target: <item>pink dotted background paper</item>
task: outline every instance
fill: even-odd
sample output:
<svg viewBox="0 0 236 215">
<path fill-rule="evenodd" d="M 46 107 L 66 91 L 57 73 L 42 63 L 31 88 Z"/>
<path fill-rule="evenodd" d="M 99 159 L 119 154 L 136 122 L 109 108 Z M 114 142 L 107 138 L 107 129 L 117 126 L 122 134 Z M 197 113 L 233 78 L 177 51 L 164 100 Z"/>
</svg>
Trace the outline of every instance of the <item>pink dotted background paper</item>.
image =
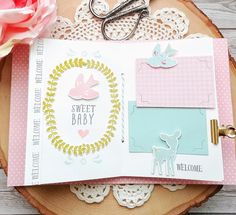
<svg viewBox="0 0 236 215">
<path fill-rule="evenodd" d="M 25 45 L 15 47 L 13 54 L 12 70 L 11 89 L 11 96 L 10 117 L 9 140 L 8 163 L 8 175 L 7 182 L 8 186 L 19 186 L 24 184 L 25 157 L 26 142 L 27 124 L 27 111 L 28 89 L 28 81 L 29 51 L 29 47 Z"/>
<path fill-rule="evenodd" d="M 205 57 L 184 57 L 176 58 L 177 62 L 177 65 L 171 68 L 153 68 L 146 63 L 147 59 L 139 59 L 136 63 L 136 98 L 137 106 L 144 107 L 187 107 L 210 108 L 214 108 L 215 106 L 214 78 L 213 61 L 213 57 L 207 56 Z"/>
<path fill-rule="evenodd" d="M 12 79 L 11 104 L 10 130 L 9 143 L 9 155 L 8 178 L 8 186 L 19 186 L 24 185 L 25 154 L 26 133 L 27 121 L 28 70 L 28 49 L 25 45 L 24 47 L 17 47 L 14 52 L 13 58 Z M 229 71 L 228 50 L 227 40 L 223 39 L 214 39 L 214 57 L 216 72 L 216 79 L 220 124 L 233 124 L 233 117 L 231 96 L 230 79 Z M 97 183 L 120 184 L 124 183 L 143 184 L 152 184 L 161 183 L 166 184 L 170 183 L 197 184 L 236 184 L 236 169 L 235 148 L 235 144 L 234 140 L 226 139 L 226 138 L 222 140 L 224 167 L 224 181 L 220 182 L 185 180 L 166 179 L 158 178 L 123 177 L 94 180 L 79 182 L 82 183 Z"/>
</svg>

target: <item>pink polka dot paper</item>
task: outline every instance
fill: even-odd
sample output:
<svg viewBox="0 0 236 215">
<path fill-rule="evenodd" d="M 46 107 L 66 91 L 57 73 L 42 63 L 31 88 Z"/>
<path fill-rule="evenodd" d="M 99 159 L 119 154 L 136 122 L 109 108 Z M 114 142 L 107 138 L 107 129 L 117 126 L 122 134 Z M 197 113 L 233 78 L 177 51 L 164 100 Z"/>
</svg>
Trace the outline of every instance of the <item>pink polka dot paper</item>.
<svg viewBox="0 0 236 215">
<path fill-rule="evenodd" d="M 7 182 L 8 186 L 19 186 L 24 184 L 25 155 L 26 142 L 27 122 L 27 111 L 28 89 L 28 72 L 29 62 L 28 64 L 29 56 L 29 47 L 25 45 L 15 47 L 13 55 L 12 68 L 11 91 L 10 121 L 9 138 L 8 164 L 8 180 Z"/>
</svg>

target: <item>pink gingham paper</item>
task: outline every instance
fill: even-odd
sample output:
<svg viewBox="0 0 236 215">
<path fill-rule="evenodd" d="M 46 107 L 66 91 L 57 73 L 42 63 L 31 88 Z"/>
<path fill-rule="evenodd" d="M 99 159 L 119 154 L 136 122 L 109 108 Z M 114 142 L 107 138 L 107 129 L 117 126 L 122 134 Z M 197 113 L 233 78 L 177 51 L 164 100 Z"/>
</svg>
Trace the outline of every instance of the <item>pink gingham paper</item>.
<svg viewBox="0 0 236 215">
<path fill-rule="evenodd" d="M 10 131 L 9 136 L 9 151 L 8 182 L 8 186 L 20 186 L 24 185 L 25 154 L 25 153 L 27 118 L 27 107 L 28 73 L 28 49 L 26 46 L 16 47 L 13 56 L 12 80 L 11 103 Z M 213 43 L 214 45 L 214 57 L 216 76 L 216 82 L 220 124 L 233 124 L 233 117 L 231 96 L 230 79 L 229 69 L 228 50 L 227 40 L 223 39 L 214 39 Z M 220 182 L 201 181 L 168 179 L 156 178 L 125 177 L 120 177 L 78 182 L 81 183 L 91 183 L 95 184 L 97 183 L 120 184 L 124 183 L 141 184 L 155 184 L 160 183 L 167 184 L 171 183 L 181 184 L 236 184 L 236 169 L 235 148 L 235 144 L 234 140 L 226 139 L 222 139 L 224 169 L 224 181 Z"/>
<path fill-rule="evenodd" d="M 213 57 L 209 56 L 202 57 L 182 57 L 176 58 L 177 65 L 171 68 L 153 68 L 147 64 L 147 59 L 138 59 L 136 63 L 136 101 L 138 107 L 167 107 L 210 108 L 214 108 L 215 106 L 214 78 Z"/>
</svg>

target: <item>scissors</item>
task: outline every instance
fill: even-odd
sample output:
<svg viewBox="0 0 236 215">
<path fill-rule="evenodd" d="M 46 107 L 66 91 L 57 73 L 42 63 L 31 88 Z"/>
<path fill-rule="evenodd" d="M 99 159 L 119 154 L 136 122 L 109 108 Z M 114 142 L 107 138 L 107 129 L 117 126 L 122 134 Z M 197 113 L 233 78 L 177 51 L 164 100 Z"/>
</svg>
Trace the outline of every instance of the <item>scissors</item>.
<svg viewBox="0 0 236 215">
<path fill-rule="evenodd" d="M 103 20 L 102 22 L 101 29 L 102 34 L 105 40 L 116 40 L 116 39 L 111 38 L 107 35 L 105 30 L 108 23 L 118 19 L 124 16 L 127 16 L 134 13 L 138 13 L 139 14 L 138 19 L 133 29 L 129 34 L 122 38 L 117 40 L 126 40 L 131 38 L 134 34 L 139 24 L 140 20 L 144 17 L 149 15 L 148 5 L 146 5 L 144 0 L 143 0 L 144 4 L 136 6 L 136 7 L 129 9 L 126 10 L 125 8 L 127 7 L 138 0 L 126 0 L 116 7 L 109 12 L 105 15 L 99 15 L 95 12 L 93 7 L 94 3 L 95 0 L 90 0 L 89 5 L 90 12 L 96 17 Z"/>
</svg>

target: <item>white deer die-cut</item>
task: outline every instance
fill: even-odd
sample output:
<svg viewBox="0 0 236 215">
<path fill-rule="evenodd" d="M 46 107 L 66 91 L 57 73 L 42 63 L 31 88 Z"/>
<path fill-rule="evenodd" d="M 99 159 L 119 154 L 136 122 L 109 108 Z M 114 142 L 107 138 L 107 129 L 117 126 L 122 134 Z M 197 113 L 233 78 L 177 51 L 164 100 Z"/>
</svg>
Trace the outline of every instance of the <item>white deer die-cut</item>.
<svg viewBox="0 0 236 215">
<path fill-rule="evenodd" d="M 162 140 L 166 143 L 168 147 L 164 148 L 164 147 L 153 146 L 152 148 L 153 160 L 153 166 L 152 173 L 154 176 L 155 172 L 157 166 L 158 172 L 158 174 L 161 175 L 163 174 L 162 167 L 163 163 L 165 163 L 165 172 L 166 176 L 172 175 L 173 176 L 175 175 L 174 168 L 174 162 L 176 158 L 176 154 L 178 149 L 179 143 L 179 139 L 181 136 L 181 131 L 179 130 L 177 130 L 173 133 L 175 134 L 170 135 L 162 133 L 160 135 L 161 140 Z"/>
</svg>

